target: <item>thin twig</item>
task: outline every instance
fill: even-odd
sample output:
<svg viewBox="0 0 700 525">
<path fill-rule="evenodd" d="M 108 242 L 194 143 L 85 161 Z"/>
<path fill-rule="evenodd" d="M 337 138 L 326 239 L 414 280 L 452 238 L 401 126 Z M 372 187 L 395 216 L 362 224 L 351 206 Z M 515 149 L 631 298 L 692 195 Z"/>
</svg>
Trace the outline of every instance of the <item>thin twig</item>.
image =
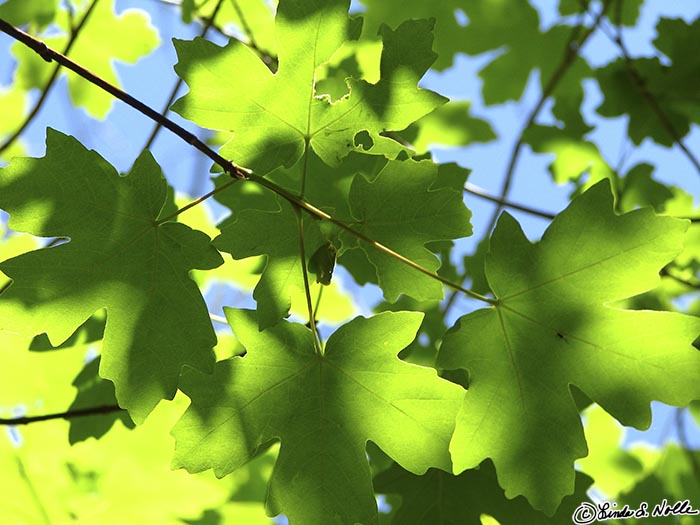
<svg viewBox="0 0 700 525">
<path fill-rule="evenodd" d="M 676 428 L 680 444 L 691 466 L 696 481 L 700 482 L 700 462 L 699 462 L 695 452 L 690 445 L 685 429 L 684 418 L 684 414 L 685 410 L 682 408 L 676 408 Z"/>
<path fill-rule="evenodd" d="M 514 203 L 490 194 L 480 187 L 467 182 L 464 187 L 464 191 L 471 194 L 509 208 L 516 209 L 545 219 L 552 220 L 557 215 L 550 212 L 543 211 L 535 208 Z"/>
<path fill-rule="evenodd" d="M 37 416 L 25 416 L 14 418 L 0 418 L 0 426 L 7 426 L 24 425 L 44 421 L 59 419 L 69 419 L 88 416 L 101 415 L 122 411 L 125 410 L 117 405 L 102 406 L 70 410 L 58 413 L 54 413 Z"/>
<path fill-rule="evenodd" d="M 203 153 L 230 175 L 236 179 L 251 181 L 277 194 L 295 206 L 314 216 L 332 223 L 375 248 L 426 275 L 469 296 L 489 304 L 497 304 L 496 300 L 478 294 L 431 271 L 340 221 L 308 202 L 290 193 L 280 186 L 224 158 L 191 133 L 131 95 L 118 88 L 56 51 L 50 48 L 43 42 L 15 27 L 4 20 L 0 18 L 0 30 L 22 42 L 48 61 L 55 60 L 85 79 L 103 89 L 151 119 L 161 124 L 183 140 Z M 184 209 L 177 212 L 181 213 Z"/>
<path fill-rule="evenodd" d="M 36 507 L 40 514 L 45 525 L 51 525 L 51 519 L 43 502 L 36 488 L 35 484 L 30 477 L 27 472 L 22 459 L 16 452 L 15 457 L 19 474 L 22 479 L 25 483 L 32 499 L 34 502 Z"/>
<path fill-rule="evenodd" d="M 255 38 L 251 28 L 247 21 L 246 17 L 237 0 L 231 0 L 234 9 L 240 21 L 241 26 L 241 30 L 245 33 L 248 39 L 248 43 L 251 48 L 258 50 L 260 49 Z"/>
<path fill-rule="evenodd" d="M 578 55 L 581 49 L 598 27 L 611 2 L 606 1 L 593 23 L 583 35 L 579 38 L 582 27 L 579 23 L 573 28 L 561 61 L 544 87 L 537 103 L 529 115 L 517 141 L 512 150 L 504 179 L 499 195 L 499 200 L 505 200 L 510 189 L 521 150 L 525 143 L 525 134 L 532 126 L 547 100 L 553 93 Z M 491 232 L 494 227 L 504 206 L 500 203 L 492 215 L 487 231 Z"/>
<path fill-rule="evenodd" d="M 202 31 L 200 33 L 200 37 L 204 39 L 211 28 L 220 9 L 224 2 L 224 0 L 218 0 L 218 1 L 210 17 L 204 20 Z M 168 99 L 161 112 L 161 115 L 166 115 L 173 103 L 184 81 L 182 77 L 178 77 L 178 79 L 172 90 Z M 161 123 L 157 122 L 154 127 L 151 134 L 143 148 L 145 150 L 151 147 L 162 127 Z"/>
<path fill-rule="evenodd" d="M 239 37 L 228 32 L 218 25 L 214 23 L 210 24 L 211 28 L 217 32 L 222 37 L 229 39 L 237 40 L 243 43 L 258 54 L 261 59 L 272 72 L 276 72 L 278 67 L 278 58 L 259 47 L 256 41 L 253 37 L 245 18 L 238 13 L 241 20 L 241 30 L 247 34 L 248 40 L 247 42 L 240 39 Z M 181 6 L 182 2 L 179 0 L 154 0 L 161 3 L 177 7 Z M 195 15 L 194 19 L 203 25 L 206 24 L 208 19 Z M 237 3 L 233 8 L 239 9 Z"/>
<path fill-rule="evenodd" d="M 294 208 L 296 213 L 298 228 L 299 254 L 300 256 L 304 286 L 305 297 L 309 320 L 309 326 L 312 332 L 315 349 L 318 355 L 323 355 L 323 346 L 316 324 L 315 314 L 312 302 L 305 250 L 304 231 L 303 216 L 300 212 L 300 208 Z M 300 198 L 304 199 L 306 181 L 308 169 L 309 145 L 309 140 L 307 139 L 305 145 L 306 146 L 304 156 L 303 168 L 300 185 Z"/>
<path fill-rule="evenodd" d="M 605 13 L 609 6 L 609 0 L 607 0 L 591 26 L 579 39 L 579 35 L 582 29 L 582 24 L 578 24 L 573 28 L 561 61 L 544 87 L 537 103 L 529 115 L 510 156 L 503 182 L 498 197 L 494 197 L 494 201 L 498 204 L 491 217 L 487 231 L 487 235 L 492 232 L 504 207 L 507 206 L 507 196 L 510 189 L 521 150 L 525 143 L 525 134 L 535 122 L 546 101 L 550 97 L 573 63 L 581 49 L 600 24 Z M 456 291 L 446 301 L 444 313 L 446 316 L 456 302 Z M 463 275 L 462 280 L 467 276 Z"/>
<path fill-rule="evenodd" d="M 645 80 L 635 66 L 622 37 L 622 32 L 618 14 L 617 19 L 615 22 L 615 35 L 611 37 L 608 33 L 608 36 L 618 47 L 622 55 L 627 73 L 640 94 L 645 100 L 650 108 L 657 117 L 661 125 L 667 133 L 683 152 L 700 175 L 700 161 L 692 153 L 683 141 L 682 137 L 676 130 L 672 122 L 656 98 L 650 91 Z M 616 0 L 620 6 L 621 4 L 620 0 Z"/>
<path fill-rule="evenodd" d="M 312 334 L 315 351 L 319 355 L 323 355 L 323 348 L 316 324 L 310 289 L 310 285 L 306 263 L 306 259 L 304 242 L 303 223 L 303 216 L 298 208 L 295 208 L 297 218 L 299 247 L 300 260 L 304 285 L 305 296 L 309 320 L 309 324 Z"/>
<path fill-rule="evenodd" d="M 23 122 L 19 127 L 0 147 L 0 154 L 10 147 L 26 129 L 33 120 L 38 114 L 48 96 L 50 90 L 58 77 L 61 67 L 60 63 L 57 64 L 42 91 L 32 110 L 28 113 Z M 69 39 L 63 50 L 63 54 L 67 55 L 73 46 L 77 38 L 97 4 L 98 0 L 93 0 L 80 21 L 75 28 L 71 32 Z"/>
</svg>

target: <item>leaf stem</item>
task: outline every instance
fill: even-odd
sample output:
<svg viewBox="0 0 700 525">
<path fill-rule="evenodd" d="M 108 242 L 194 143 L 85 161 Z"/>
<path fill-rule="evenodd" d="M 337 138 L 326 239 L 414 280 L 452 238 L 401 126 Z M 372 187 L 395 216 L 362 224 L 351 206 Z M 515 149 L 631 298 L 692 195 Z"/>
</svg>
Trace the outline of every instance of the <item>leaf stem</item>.
<svg viewBox="0 0 700 525">
<path fill-rule="evenodd" d="M 235 35 L 228 33 L 221 27 L 216 24 L 212 23 L 210 27 L 225 38 L 237 40 L 241 42 L 257 53 L 261 59 L 272 72 L 276 72 L 278 68 L 278 58 L 265 51 L 259 47 L 251 32 L 249 27 L 243 16 L 238 12 L 241 23 L 240 29 L 248 35 L 248 42 L 244 41 Z M 178 0 L 154 0 L 154 1 L 176 7 L 181 7 L 182 2 Z M 206 23 L 206 19 L 198 15 L 194 17 L 199 20 L 202 24 Z M 238 5 L 234 2 L 234 9 L 238 10 Z"/>
<path fill-rule="evenodd" d="M 125 410 L 117 405 L 106 405 L 104 406 L 92 407 L 80 409 L 75 409 L 57 413 L 46 414 L 37 416 L 26 416 L 14 418 L 0 418 L 0 426 L 4 426 L 25 425 L 45 421 L 57 419 L 70 419 L 80 417 L 96 415 L 101 415 Z"/>
<path fill-rule="evenodd" d="M 0 154 L 7 150 L 19 137 L 26 129 L 38 114 L 47 98 L 52 87 L 57 79 L 61 69 L 60 63 L 55 67 L 43 89 L 32 110 L 28 113 L 23 122 L 11 136 L 6 139 L 4 143 L 0 146 Z M 93 0 L 78 23 L 75 28 L 71 28 L 70 36 L 63 50 L 63 54 L 66 55 L 70 52 L 77 38 L 97 4 L 99 0 Z"/>
<path fill-rule="evenodd" d="M 224 0 L 218 0 L 218 1 L 210 17 L 203 21 L 203 27 L 199 36 L 203 39 L 211 28 L 220 9 L 224 2 Z M 174 101 L 184 81 L 182 77 L 179 77 L 173 88 L 168 99 L 161 112 L 162 117 L 166 115 Z M 143 148 L 143 150 L 148 149 L 151 147 L 162 127 L 161 122 L 156 122 L 151 134 Z"/>
<path fill-rule="evenodd" d="M 312 303 L 308 273 L 306 266 L 306 258 L 304 242 L 303 221 L 303 216 L 298 208 L 294 207 L 297 218 L 300 260 L 304 284 L 305 296 L 309 320 L 309 324 L 313 337 L 315 351 L 319 355 L 323 355 L 323 346 L 317 329 L 313 305 Z"/>
<path fill-rule="evenodd" d="M 217 323 L 228 325 L 228 322 L 226 318 L 209 312 L 209 316 L 211 320 Z"/>
<path fill-rule="evenodd" d="M 309 323 L 313 336 L 315 350 L 318 355 L 323 355 L 323 347 L 320 336 L 317 329 L 314 309 L 312 303 L 305 250 L 303 216 L 297 206 L 293 207 L 297 218 L 298 228 L 299 249 L 304 285 L 304 289 L 309 319 Z M 300 185 L 300 195 L 299 199 L 303 201 L 308 165 L 309 140 L 306 140 L 304 155 L 304 162 Z"/>
<path fill-rule="evenodd" d="M 156 225 L 160 225 L 171 220 L 172 219 L 177 216 L 191 208 L 203 202 L 211 197 L 216 194 L 226 189 L 238 181 L 238 179 L 233 179 L 223 184 L 204 195 L 196 199 L 179 209 L 167 216 L 155 222 Z"/>
</svg>

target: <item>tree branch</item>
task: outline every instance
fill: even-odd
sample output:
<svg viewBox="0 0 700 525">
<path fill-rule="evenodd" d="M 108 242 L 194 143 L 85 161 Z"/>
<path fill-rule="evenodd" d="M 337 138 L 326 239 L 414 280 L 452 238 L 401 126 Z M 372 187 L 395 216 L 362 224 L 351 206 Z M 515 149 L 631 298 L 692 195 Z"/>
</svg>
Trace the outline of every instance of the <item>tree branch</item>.
<svg viewBox="0 0 700 525">
<path fill-rule="evenodd" d="M 19 127 L 0 147 L 0 154 L 7 150 L 18 138 L 26 129 L 39 112 L 48 96 L 50 90 L 58 77 L 61 68 L 61 64 L 57 64 L 42 91 L 32 110 L 28 113 L 23 122 Z M 80 21 L 71 32 L 69 39 L 63 51 L 64 56 L 68 54 L 99 0 L 93 0 Z"/>
<path fill-rule="evenodd" d="M 117 405 L 107 405 L 103 406 L 69 410 L 64 412 L 47 414 L 38 416 L 25 416 L 14 418 L 0 418 L 0 426 L 17 425 L 25 425 L 45 421 L 57 419 L 69 419 L 97 415 L 102 415 L 122 411 L 126 411 Z"/>
<path fill-rule="evenodd" d="M 578 24 L 573 28 L 561 61 L 544 87 L 537 103 L 530 113 L 522 130 L 512 150 L 502 185 L 498 196 L 492 196 L 486 197 L 483 193 L 479 195 L 498 204 L 491 217 L 487 231 L 487 235 L 492 232 L 504 207 L 509 206 L 518 209 L 518 207 L 509 205 L 506 199 L 510 189 L 521 150 L 525 143 L 524 138 L 527 131 L 534 123 L 546 101 L 550 97 L 573 63 L 585 43 L 596 30 L 609 6 L 609 0 L 607 0 L 591 26 L 579 39 L 579 35 L 582 29 L 582 25 Z M 446 302 L 444 314 L 447 315 L 455 303 L 457 293 L 453 292 Z M 549 218 L 550 213 L 538 211 L 532 214 Z M 465 186 L 465 190 L 478 195 L 478 193 L 470 191 Z M 463 275 L 462 280 L 467 276 Z"/>
<path fill-rule="evenodd" d="M 498 199 L 502 201 L 505 200 L 510 189 L 521 150 L 525 143 L 524 138 L 525 134 L 534 123 L 548 98 L 552 95 L 557 86 L 573 63 L 583 46 L 598 27 L 611 2 L 607 1 L 589 29 L 579 38 L 582 27 L 579 23 L 573 28 L 561 61 L 544 87 L 537 103 L 529 115 L 517 141 L 513 148 Z M 504 206 L 500 203 L 493 214 L 489 223 L 488 232 L 492 231 Z"/>
<path fill-rule="evenodd" d="M 314 216 L 327 221 L 337 226 L 376 249 L 398 260 L 404 264 L 442 283 L 471 297 L 490 304 L 497 304 L 496 300 L 481 295 L 447 279 L 433 272 L 333 217 L 303 199 L 292 194 L 280 186 L 222 157 L 193 134 L 139 100 L 49 47 L 43 42 L 15 27 L 4 20 L 0 18 L 0 30 L 25 44 L 48 61 L 55 60 L 83 78 L 111 94 L 154 121 L 158 122 L 183 140 L 203 153 L 235 179 L 251 181 L 275 193 L 289 202 L 294 206 Z"/>
</svg>

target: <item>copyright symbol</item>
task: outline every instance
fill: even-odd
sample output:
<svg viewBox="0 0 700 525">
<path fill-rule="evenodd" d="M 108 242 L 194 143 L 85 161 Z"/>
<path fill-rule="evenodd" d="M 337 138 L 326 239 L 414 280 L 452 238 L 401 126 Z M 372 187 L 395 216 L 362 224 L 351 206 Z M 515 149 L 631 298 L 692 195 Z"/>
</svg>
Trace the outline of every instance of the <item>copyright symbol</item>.
<svg viewBox="0 0 700 525">
<path fill-rule="evenodd" d="M 579 525 L 586 525 L 592 523 L 596 520 L 596 516 L 597 510 L 596 506 L 591 503 L 587 502 L 582 502 L 577 508 L 574 512 L 572 518 L 573 522 Z"/>
</svg>

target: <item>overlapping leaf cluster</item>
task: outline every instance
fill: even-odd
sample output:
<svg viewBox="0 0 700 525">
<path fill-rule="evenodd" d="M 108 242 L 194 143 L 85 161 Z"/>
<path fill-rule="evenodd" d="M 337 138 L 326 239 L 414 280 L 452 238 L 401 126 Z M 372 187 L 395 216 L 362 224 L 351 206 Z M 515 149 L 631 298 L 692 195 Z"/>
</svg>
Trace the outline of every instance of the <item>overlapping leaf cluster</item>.
<svg viewBox="0 0 700 525">
<path fill-rule="evenodd" d="M 596 70 L 576 51 L 585 41 L 579 2 L 561 1 L 558 10 L 574 24 L 557 23 L 542 32 L 537 10 L 526 2 L 440 3 L 363 1 L 366 13 L 349 16 L 350 0 L 280 0 L 275 16 L 264 1 L 185 1 L 180 8 L 185 23 L 217 14 L 220 24 L 235 24 L 243 36 L 222 46 L 206 39 L 174 40 L 177 73 L 190 89 L 171 109 L 223 139 L 222 155 L 249 169 L 275 191 L 219 175 L 217 200 L 231 212 L 216 228 L 205 216 L 179 218 L 173 195 L 150 152 L 144 152 L 125 176 L 73 138 L 49 128 L 44 158 L 16 158 L 0 171 L 0 208 L 8 213 L 11 230 L 56 239 L 42 249 L 31 236 L 13 236 L 0 250 L 0 351 L 13 348 L 10 364 L 19 370 L 55 368 L 53 380 L 44 372 L 24 384 L 4 366 L 0 374 L 14 395 L 0 390 L 0 416 L 23 403 L 29 413 L 41 410 L 51 388 L 71 377 L 73 388 L 52 401 L 75 409 L 117 402 L 125 411 L 70 422 L 68 459 L 45 456 L 46 434 L 12 431 L 0 484 L 23 485 L 18 498 L 0 511 L 14 518 L 32 499 L 46 502 L 27 515 L 47 521 L 122 523 L 133 518 L 117 504 L 128 498 L 140 519 L 166 523 L 270 523 L 268 516 L 285 514 L 292 524 L 467 523 L 568 523 L 590 486 L 630 503 L 657 498 L 653 488 L 663 484 L 663 498 L 689 497 L 669 480 L 687 475 L 696 459 L 671 447 L 660 462 L 654 454 L 613 452 L 597 438 L 598 412 L 586 411 L 586 437 L 580 411 L 593 401 L 626 426 L 649 426 L 651 400 L 682 406 L 700 398 L 700 354 L 693 345 L 700 331 L 699 318 L 675 312 L 679 284 L 696 278 L 700 260 L 697 225 L 657 214 L 696 215 L 691 196 L 656 182 L 648 165 L 637 165 L 619 177 L 585 135 L 591 128 L 581 115 L 584 79 L 596 79 L 605 97 L 597 112 L 603 116 L 630 115 L 629 134 L 634 144 L 646 137 L 671 146 L 697 122 L 697 86 L 685 50 L 698 40 L 698 23 L 661 19 L 655 44 L 668 60 L 624 57 Z M 496 137 L 489 124 L 469 116 L 469 102 L 449 100 L 419 85 L 427 70 L 449 68 L 456 53 L 480 54 L 498 49 L 481 73 L 486 105 L 520 99 L 532 70 L 538 70 L 543 90 L 556 77 L 552 110 L 557 126 L 531 124 L 521 137 L 537 152 L 556 152 L 551 171 L 557 183 L 590 175 L 566 210 L 557 215 L 539 242 L 529 242 L 516 220 L 506 213 L 460 273 L 452 243 L 473 233 L 461 192 L 469 172 L 453 164 L 436 164 L 426 152 L 431 144 L 460 145 Z M 139 12 L 114 15 L 111 1 L 95 3 L 94 22 L 75 39 L 71 55 L 94 71 L 114 81 L 110 59 L 133 62 L 156 47 L 156 38 Z M 328 337 L 316 328 L 322 286 L 336 286 L 335 268 L 342 265 L 358 284 L 375 283 L 385 298 L 376 315 L 348 320 Z M 46 42 L 59 47 L 76 35 L 68 12 L 53 0 L 9 1 L 0 6 L 0 16 L 40 31 L 59 28 L 65 35 Z M 14 106 L 0 130 L 9 134 L 24 117 L 19 107 L 28 90 L 46 85 L 51 71 L 19 44 L 12 50 L 19 63 L 12 88 L 0 94 L 0 104 Z M 253 290 L 255 309 L 224 308 L 233 335 L 215 332 L 201 290 L 225 280 Z M 487 307 L 465 314 L 448 330 L 443 284 L 437 277 L 457 284 L 467 276 Z M 68 89 L 74 104 L 103 119 L 112 100 L 71 76 Z M 642 2 L 630 1 L 614 9 L 605 1 L 597 24 L 634 25 Z M 162 457 L 171 455 L 161 427 L 173 427 L 174 465 L 195 473 L 210 469 L 223 483 L 205 475 L 165 474 Z M 107 28 L 140 35 L 119 46 L 103 38 Z M 50 475 L 65 489 L 60 493 L 34 487 Z M 140 471 L 138 484 L 119 487 L 125 470 Z M 378 512 L 375 494 L 385 494 L 392 508 L 388 516 Z M 100 458 L 91 437 L 100 438 L 115 454 Z M 609 463 L 628 467 L 617 480 Z M 576 474 L 574 461 L 592 452 Z M 118 462 L 121 453 L 132 455 L 132 465 Z M 321 213 L 301 211 L 301 200 Z M 83 362 L 86 349 L 100 358 Z M 162 479 L 162 491 L 148 493 Z M 89 494 L 103 494 L 101 506 Z"/>
</svg>

